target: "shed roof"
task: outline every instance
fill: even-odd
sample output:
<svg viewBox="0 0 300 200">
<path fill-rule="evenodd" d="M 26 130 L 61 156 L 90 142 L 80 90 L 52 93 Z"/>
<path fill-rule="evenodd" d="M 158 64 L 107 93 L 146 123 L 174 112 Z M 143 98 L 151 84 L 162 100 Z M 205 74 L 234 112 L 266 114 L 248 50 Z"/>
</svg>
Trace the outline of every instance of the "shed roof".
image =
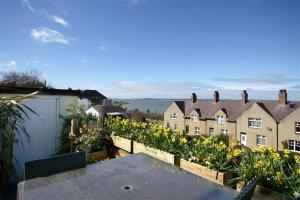
<svg viewBox="0 0 300 200">
<path fill-rule="evenodd" d="M 39 91 L 38 94 L 41 95 L 60 95 L 73 96 L 77 96 L 80 98 L 94 98 L 107 99 L 107 98 L 96 90 L 82 90 L 62 89 L 58 89 L 41 87 L 37 88 L 19 87 L 14 87 L 0 86 L 0 94 L 27 94 Z"/>
</svg>

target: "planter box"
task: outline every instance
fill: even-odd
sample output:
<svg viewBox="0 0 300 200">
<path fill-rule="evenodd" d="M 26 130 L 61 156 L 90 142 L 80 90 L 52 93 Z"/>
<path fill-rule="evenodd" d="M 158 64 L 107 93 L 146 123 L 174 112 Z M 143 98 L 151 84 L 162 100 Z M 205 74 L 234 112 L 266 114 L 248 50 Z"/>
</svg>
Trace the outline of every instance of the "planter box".
<svg viewBox="0 0 300 200">
<path fill-rule="evenodd" d="M 130 154 L 130 153 L 122 149 L 120 149 L 116 151 L 115 154 L 115 158 L 119 158 L 124 157 Z"/>
<path fill-rule="evenodd" d="M 107 151 L 105 150 L 101 151 L 89 153 L 86 153 L 87 161 L 94 160 L 105 160 L 107 157 Z"/>
<path fill-rule="evenodd" d="M 253 198 L 259 200 L 283 200 L 287 199 L 284 195 L 278 192 L 274 191 L 271 190 L 262 186 L 258 185 L 257 185 L 254 193 Z M 237 183 L 237 191 L 241 191 L 245 186 L 246 185 L 244 181 L 241 181 Z"/>
<path fill-rule="evenodd" d="M 133 153 L 140 153 L 140 152 L 156 158 L 168 163 L 173 164 L 174 164 L 175 158 L 176 157 L 172 154 L 162 151 L 158 149 L 153 148 L 145 146 L 144 144 L 140 143 L 134 141 L 133 144 Z"/>
<path fill-rule="evenodd" d="M 216 171 L 195 163 L 187 161 L 183 159 L 180 159 L 180 167 L 185 170 L 200 176 L 212 181 L 220 184 L 223 185 L 227 184 L 232 177 L 233 177 L 232 173 L 228 172 L 220 172 Z"/>
<path fill-rule="evenodd" d="M 114 145 L 115 146 L 126 151 L 131 153 L 132 151 L 132 141 L 128 139 L 122 137 L 116 136 L 112 136 L 112 138 Z"/>
</svg>

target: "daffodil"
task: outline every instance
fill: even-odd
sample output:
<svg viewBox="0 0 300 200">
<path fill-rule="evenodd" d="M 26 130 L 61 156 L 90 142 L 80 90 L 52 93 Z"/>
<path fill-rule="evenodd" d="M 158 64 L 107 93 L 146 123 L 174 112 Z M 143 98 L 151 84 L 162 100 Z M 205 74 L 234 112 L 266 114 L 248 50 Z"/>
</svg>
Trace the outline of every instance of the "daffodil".
<svg viewBox="0 0 300 200">
<path fill-rule="evenodd" d="M 261 160 L 260 160 L 255 164 L 254 168 L 255 166 L 255 169 L 259 169 L 263 167 L 264 166 L 264 162 Z"/>
</svg>

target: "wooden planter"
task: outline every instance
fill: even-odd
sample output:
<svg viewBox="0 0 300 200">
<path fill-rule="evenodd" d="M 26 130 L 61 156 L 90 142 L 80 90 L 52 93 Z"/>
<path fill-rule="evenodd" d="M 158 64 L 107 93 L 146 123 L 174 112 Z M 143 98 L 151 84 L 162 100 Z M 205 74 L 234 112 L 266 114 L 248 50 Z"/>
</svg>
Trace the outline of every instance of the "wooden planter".
<svg viewBox="0 0 300 200">
<path fill-rule="evenodd" d="M 115 146 L 126 151 L 130 153 L 132 152 L 132 141 L 128 139 L 122 137 L 116 136 L 112 136 L 112 138 L 114 145 Z"/>
<path fill-rule="evenodd" d="M 172 154 L 162 151 L 158 149 L 153 148 L 145 146 L 144 144 L 140 143 L 134 141 L 133 144 L 133 153 L 140 153 L 140 152 L 156 158 L 168 163 L 173 164 L 174 164 L 175 160 L 175 156 Z"/>
<path fill-rule="evenodd" d="M 185 170 L 200 176 L 217 183 L 224 185 L 228 183 L 231 178 L 232 180 L 233 174 L 229 172 L 220 172 L 216 171 L 195 163 L 187 161 L 183 159 L 180 159 L 180 167 Z"/>
<path fill-rule="evenodd" d="M 256 199 L 271 200 L 283 200 L 287 199 L 284 195 L 278 192 L 274 191 L 271 190 L 262 186 L 258 185 L 257 185 L 255 189 L 254 195 L 252 196 Z M 246 185 L 247 184 L 243 181 L 241 181 L 237 183 L 237 191 L 241 191 Z"/>
<path fill-rule="evenodd" d="M 89 153 L 86 153 L 87 161 L 88 162 L 94 160 L 100 160 L 98 161 L 103 160 L 105 160 L 107 157 L 107 151 L 105 150 L 101 151 Z"/>
</svg>

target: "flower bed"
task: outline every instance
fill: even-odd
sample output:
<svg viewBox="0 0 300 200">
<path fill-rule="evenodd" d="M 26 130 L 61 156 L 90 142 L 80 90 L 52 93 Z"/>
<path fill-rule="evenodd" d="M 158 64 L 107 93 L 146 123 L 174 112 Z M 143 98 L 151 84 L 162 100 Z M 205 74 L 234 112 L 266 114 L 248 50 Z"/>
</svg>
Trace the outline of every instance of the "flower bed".
<svg viewBox="0 0 300 200">
<path fill-rule="evenodd" d="M 168 128 L 154 124 L 140 123 L 127 120 L 121 120 L 117 118 L 106 122 L 106 131 L 111 134 L 114 133 L 119 136 L 137 142 L 132 145 L 132 152 L 143 152 L 149 155 L 165 160 L 170 163 L 180 166 L 184 169 L 205 177 L 211 180 L 224 184 L 232 177 L 232 173 L 236 175 L 232 180 L 233 182 L 244 181 L 248 182 L 255 178 L 258 182 L 258 184 L 278 192 L 286 194 L 288 198 L 299 196 L 300 190 L 300 157 L 286 149 L 283 151 L 278 151 L 272 148 L 267 148 L 263 147 L 250 149 L 242 147 L 236 142 L 232 142 L 231 146 L 221 137 L 210 136 L 201 135 L 196 137 L 184 136 L 177 130 L 171 130 Z M 180 162 L 176 161 L 177 156 L 181 156 Z"/>
<path fill-rule="evenodd" d="M 132 141 L 128 139 L 118 136 L 114 136 L 116 135 L 112 136 L 112 139 L 115 146 L 126 151 L 130 153 L 132 152 Z"/>
<path fill-rule="evenodd" d="M 287 199 L 285 195 L 281 193 L 276 192 L 262 186 L 258 185 L 257 185 L 255 189 L 254 196 L 254 197 L 258 199 L 271 200 L 283 200 Z M 245 181 L 239 181 L 237 184 L 237 191 L 240 192 L 246 185 Z"/>
<path fill-rule="evenodd" d="M 193 162 L 187 161 L 183 159 L 180 159 L 180 167 L 185 170 L 200 176 L 210 180 L 217 183 L 222 184 L 220 185 L 228 184 L 229 180 L 231 180 L 233 176 L 234 175 L 230 172 L 220 172 L 213 170 L 201 165 L 197 164 Z"/>
<path fill-rule="evenodd" d="M 140 153 L 140 152 L 151 156 L 166 162 L 172 164 L 174 164 L 175 160 L 175 156 L 174 155 L 164 151 L 162 151 L 158 149 L 153 148 L 145 146 L 144 144 L 140 143 L 134 141 L 133 144 L 133 153 Z"/>
</svg>

